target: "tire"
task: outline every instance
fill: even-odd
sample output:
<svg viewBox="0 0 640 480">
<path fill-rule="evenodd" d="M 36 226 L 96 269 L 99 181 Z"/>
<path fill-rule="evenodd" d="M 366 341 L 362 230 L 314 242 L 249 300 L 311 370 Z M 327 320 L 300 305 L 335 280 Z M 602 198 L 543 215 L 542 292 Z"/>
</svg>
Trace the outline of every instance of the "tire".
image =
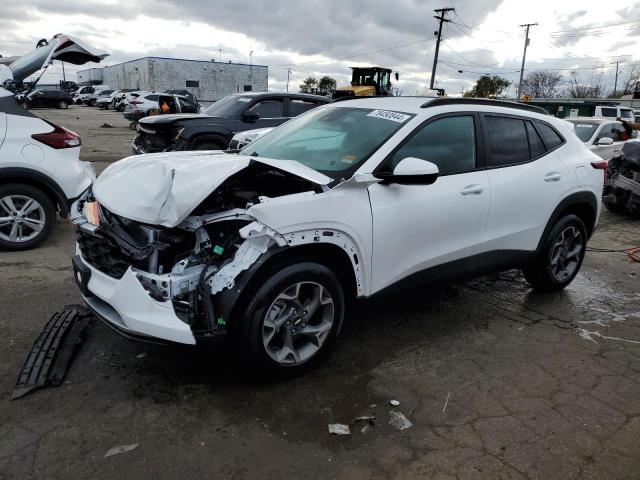
<svg viewBox="0 0 640 480">
<path fill-rule="evenodd" d="M 88 104 L 89 106 L 94 107 L 96 106 L 97 100 L 95 99 L 91 99 Z"/>
<path fill-rule="evenodd" d="M 584 223 L 578 216 L 571 214 L 559 219 L 550 231 L 540 252 L 530 264 L 523 269 L 524 277 L 534 290 L 544 292 L 556 292 L 561 290 L 571 283 L 579 271 L 585 255 L 587 243 L 587 232 Z"/>
<path fill-rule="evenodd" d="M 222 150 L 224 149 L 220 144 L 211 142 L 203 142 L 195 144 L 193 150 Z"/>
<path fill-rule="evenodd" d="M 625 206 L 618 203 L 603 202 L 605 207 L 607 208 L 607 210 L 613 213 L 617 213 L 621 214 L 628 213 L 626 208 Z"/>
<path fill-rule="evenodd" d="M 39 189 L 30 185 L 17 183 L 0 185 L 0 248 L 7 250 L 27 250 L 35 247 L 45 240 L 53 230 L 56 220 L 56 214 L 55 207 L 51 199 Z M 14 212 L 18 213 L 25 205 L 29 212 L 20 221 L 16 221 L 17 216 Z M 24 238 L 19 238 L 21 233 Z"/>
<path fill-rule="evenodd" d="M 26 101 L 25 101 L 21 104 L 22 106 L 25 110 L 29 110 L 31 107 L 30 102 Z"/>
<path fill-rule="evenodd" d="M 68 103 L 65 101 L 60 101 L 58 104 L 58 108 L 61 109 L 67 109 L 68 107 Z"/>
<path fill-rule="evenodd" d="M 344 317 L 345 307 L 344 293 L 341 284 L 333 272 L 321 264 L 310 262 L 299 262 L 282 267 L 267 279 L 244 304 L 245 308 L 239 315 L 241 350 L 245 352 L 251 367 L 279 375 L 295 375 L 307 369 L 317 362 L 329 348 Z M 312 313 L 303 307 L 313 304 L 317 300 L 316 308 Z M 286 345 L 289 338 L 291 347 Z M 296 299 L 290 299 L 297 295 Z"/>
</svg>

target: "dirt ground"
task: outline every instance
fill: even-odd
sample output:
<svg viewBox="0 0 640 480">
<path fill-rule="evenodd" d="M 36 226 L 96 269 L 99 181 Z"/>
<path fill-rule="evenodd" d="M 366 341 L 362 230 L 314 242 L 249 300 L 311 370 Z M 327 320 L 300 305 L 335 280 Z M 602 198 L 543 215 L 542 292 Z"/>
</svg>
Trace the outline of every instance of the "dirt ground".
<svg viewBox="0 0 640 480">
<path fill-rule="evenodd" d="M 621 253 L 588 252 L 581 274 L 566 291 L 556 294 L 533 294 L 517 271 L 447 287 L 414 290 L 361 304 L 348 321 L 331 354 L 316 369 L 289 381 L 271 382 L 239 373 L 228 345 L 214 351 L 144 345 L 123 338 L 96 321 L 61 387 L 41 390 L 16 401 L 8 400 L 27 351 L 51 315 L 64 305 L 81 301 L 72 279 L 73 228 L 62 220 L 46 245 L 27 253 L 0 252 L 0 332 L 0 479 L 224 478 L 297 479 L 640 479 L 640 266 Z M 78 107 L 65 112 L 43 110 L 43 115 L 82 133 L 85 156 L 104 161 L 127 155 L 131 134 L 121 116 Z M 640 221 L 604 212 L 590 247 L 621 249 L 640 245 Z M 356 416 L 377 414 L 376 425 L 362 433 L 363 423 L 351 423 L 351 435 L 329 435 L 327 423 L 350 423 Z M 402 412 L 414 425 L 402 432 L 388 424 L 391 410 Z M 128 452 L 106 457 L 107 450 L 120 445 L 138 445 Z M 118 125 L 113 129 L 98 128 L 105 120 Z"/>
</svg>

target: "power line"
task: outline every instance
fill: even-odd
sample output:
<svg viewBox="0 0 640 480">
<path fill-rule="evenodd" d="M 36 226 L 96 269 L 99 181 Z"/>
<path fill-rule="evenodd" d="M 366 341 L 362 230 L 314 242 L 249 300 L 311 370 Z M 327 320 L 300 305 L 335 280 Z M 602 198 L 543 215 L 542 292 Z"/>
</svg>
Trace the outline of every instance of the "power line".
<svg viewBox="0 0 640 480">
<path fill-rule="evenodd" d="M 597 26 L 580 28 L 579 29 L 563 30 L 549 32 L 552 34 L 557 33 L 562 33 L 582 31 L 589 30 L 597 29 L 606 28 L 637 23 L 638 23 L 637 19 L 636 21 L 632 21 L 624 22 L 616 24 L 609 24 Z"/>
</svg>

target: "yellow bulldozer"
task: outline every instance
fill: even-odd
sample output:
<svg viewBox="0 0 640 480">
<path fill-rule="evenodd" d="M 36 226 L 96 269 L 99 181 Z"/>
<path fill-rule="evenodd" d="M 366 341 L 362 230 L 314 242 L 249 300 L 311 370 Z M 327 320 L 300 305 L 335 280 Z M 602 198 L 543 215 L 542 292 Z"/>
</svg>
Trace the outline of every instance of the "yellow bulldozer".
<svg viewBox="0 0 640 480">
<path fill-rule="evenodd" d="M 338 99 L 348 97 L 379 96 L 389 96 L 393 95 L 391 85 L 391 76 L 392 70 L 380 67 L 351 67 L 352 71 L 352 80 L 350 86 L 343 86 L 336 89 L 332 96 L 333 99 Z M 400 78 L 396 71 L 395 76 L 396 81 Z"/>
</svg>

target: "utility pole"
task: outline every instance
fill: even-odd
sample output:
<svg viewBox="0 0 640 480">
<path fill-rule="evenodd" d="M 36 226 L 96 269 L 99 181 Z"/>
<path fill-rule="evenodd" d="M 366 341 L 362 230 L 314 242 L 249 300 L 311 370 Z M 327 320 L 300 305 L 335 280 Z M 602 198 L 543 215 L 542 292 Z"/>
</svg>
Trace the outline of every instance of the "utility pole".
<svg viewBox="0 0 640 480">
<path fill-rule="evenodd" d="M 286 90 L 288 93 L 289 89 L 289 86 L 290 74 L 293 72 L 289 69 L 288 68 L 287 75 L 287 79 Z"/>
<path fill-rule="evenodd" d="M 445 18 L 446 14 L 451 11 L 455 11 L 455 8 L 450 8 L 446 7 L 439 9 L 433 9 L 440 16 L 433 16 L 439 21 L 439 27 L 437 33 L 437 39 L 432 70 L 431 78 L 430 83 L 430 90 L 434 90 L 435 77 L 440 44 L 442 32 L 442 26 L 444 22 L 451 22 Z"/>
<path fill-rule="evenodd" d="M 222 50 L 220 47 L 219 52 L 219 62 L 222 62 Z"/>
<path fill-rule="evenodd" d="M 520 101 L 521 89 L 522 86 L 525 63 L 527 48 L 529 44 L 529 31 L 531 26 L 537 26 L 537 23 L 532 23 L 528 24 L 519 25 L 526 28 L 525 39 L 524 49 L 521 68 L 516 101 Z"/>
<path fill-rule="evenodd" d="M 64 65 L 64 61 L 60 62 L 62 63 L 63 81 L 64 82 L 66 82 L 65 69 Z M 616 77 L 617 79 L 617 75 L 616 73 Z"/>
<path fill-rule="evenodd" d="M 615 99 L 617 92 L 617 85 L 619 69 L 619 65 L 620 61 L 619 60 L 611 63 L 612 64 L 614 64 L 615 62 L 616 68 L 613 96 Z"/>
</svg>

